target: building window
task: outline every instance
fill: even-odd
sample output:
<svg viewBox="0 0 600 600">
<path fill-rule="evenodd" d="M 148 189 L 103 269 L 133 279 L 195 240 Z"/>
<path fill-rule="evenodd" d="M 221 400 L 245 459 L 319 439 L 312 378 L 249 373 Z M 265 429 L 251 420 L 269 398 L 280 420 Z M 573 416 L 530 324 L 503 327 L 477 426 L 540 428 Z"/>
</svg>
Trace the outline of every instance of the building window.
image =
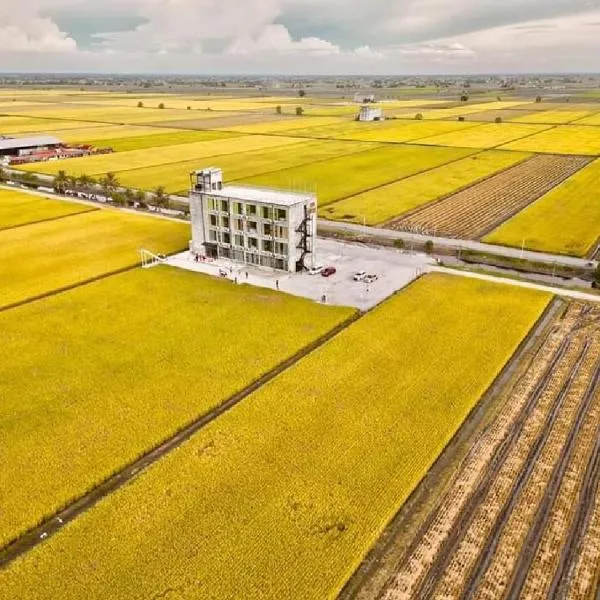
<svg viewBox="0 0 600 600">
<path fill-rule="evenodd" d="M 251 248 L 258 249 L 258 238 L 248 237 L 248 247 Z"/>
<path fill-rule="evenodd" d="M 228 200 L 223 200 L 223 198 L 220 202 L 220 210 L 223 212 L 228 212 L 229 210 L 229 204 Z"/>
<path fill-rule="evenodd" d="M 273 252 L 273 242 L 270 240 L 263 240 L 262 243 L 262 248 L 264 252 Z"/>
<path fill-rule="evenodd" d="M 216 210 L 216 202 L 214 198 L 208 198 L 207 203 L 208 209 L 211 210 Z"/>
<path fill-rule="evenodd" d="M 225 233 L 222 234 L 223 243 L 226 244 L 230 244 L 231 242 L 231 236 L 230 234 L 225 232 Z"/>
<path fill-rule="evenodd" d="M 244 247 L 244 236 L 239 234 L 236 234 L 234 237 L 234 242 L 235 246 L 242 247 Z"/>
<path fill-rule="evenodd" d="M 233 229 L 237 231 L 243 231 L 243 221 L 240 219 L 233 219 Z"/>
<path fill-rule="evenodd" d="M 221 219 L 221 226 L 228 229 L 230 226 L 230 221 L 229 217 L 223 216 Z"/>
<path fill-rule="evenodd" d="M 237 215 L 243 215 L 243 204 L 239 202 L 234 202 L 233 205 L 233 213 Z"/>
<path fill-rule="evenodd" d="M 277 220 L 286 220 L 287 218 L 287 210 L 285 209 L 279 208 L 277 209 L 276 210 Z"/>
<path fill-rule="evenodd" d="M 209 241 L 216 242 L 217 240 L 217 233 L 216 231 L 211 229 L 210 231 L 209 229 Z"/>
<path fill-rule="evenodd" d="M 262 206 L 261 209 L 261 217 L 264 219 L 272 219 L 272 207 L 268 206 Z"/>
<path fill-rule="evenodd" d="M 258 225 L 257 221 L 254 221 L 251 220 L 247 221 L 247 228 L 248 232 L 253 233 L 257 233 L 258 231 Z"/>
<path fill-rule="evenodd" d="M 283 259 L 276 259 L 275 262 L 275 268 L 278 269 L 283 270 L 287 268 Z"/>
<path fill-rule="evenodd" d="M 246 207 L 246 215 L 251 216 L 256 216 L 257 214 L 257 209 L 256 205 L 251 204 L 247 204 Z"/>
<path fill-rule="evenodd" d="M 218 222 L 217 219 L 216 215 L 210 215 L 210 225 L 216 227 Z"/>
<path fill-rule="evenodd" d="M 284 239 L 288 239 L 288 228 L 283 226 L 276 226 L 275 231 L 276 237 Z"/>
<path fill-rule="evenodd" d="M 272 236 L 273 232 L 273 228 L 271 224 L 266 223 L 264 224 L 263 225 L 263 234 L 266 236 Z"/>
<path fill-rule="evenodd" d="M 287 243 L 281 242 L 276 242 L 275 245 L 275 253 L 281 255 L 287 255 L 288 251 L 288 247 Z"/>
</svg>

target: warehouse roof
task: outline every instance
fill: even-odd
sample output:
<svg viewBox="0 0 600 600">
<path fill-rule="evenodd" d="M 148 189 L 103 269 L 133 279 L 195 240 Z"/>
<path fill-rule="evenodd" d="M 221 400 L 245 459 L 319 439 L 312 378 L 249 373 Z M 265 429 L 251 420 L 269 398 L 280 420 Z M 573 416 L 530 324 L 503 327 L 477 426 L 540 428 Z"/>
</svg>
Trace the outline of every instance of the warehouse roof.
<svg viewBox="0 0 600 600">
<path fill-rule="evenodd" d="M 62 144 L 61 140 L 52 136 L 44 135 L 37 136 L 31 136 L 19 138 L 0 138 L 0 150 L 6 150 L 44 146 L 58 145 Z"/>
<path fill-rule="evenodd" d="M 212 196 L 219 196 L 251 202 L 287 206 L 292 206 L 300 203 L 311 202 L 316 199 L 315 194 L 308 192 L 294 192 L 269 188 L 229 185 L 225 185 L 221 190 L 206 192 Z"/>
</svg>

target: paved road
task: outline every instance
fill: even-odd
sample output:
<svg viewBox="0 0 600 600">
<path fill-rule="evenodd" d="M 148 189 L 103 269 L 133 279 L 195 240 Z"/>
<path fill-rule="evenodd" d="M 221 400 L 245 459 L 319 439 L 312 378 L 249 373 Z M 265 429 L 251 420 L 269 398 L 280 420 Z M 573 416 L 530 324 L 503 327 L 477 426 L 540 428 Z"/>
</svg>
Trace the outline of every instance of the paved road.
<svg viewBox="0 0 600 600">
<path fill-rule="evenodd" d="M 459 276 L 488 281 L 492 282 L 537 290 L 551 293 L 556 295 L 584 301 L 600 303 L 600 295 L 591 294 L 575 290 L 543 285 L 509 278 L 504 278 L 470 271 L 453 269 L 444 267 L 432 266 L 427 268 L 427 272 L 439 272 Z"/>
<path fill-rule="evenodd" d="M 435 247 L 470 250 L 507 257 L 567 266 L 579 268 L 583 268 L 592 265 L 597 267 L 598 261 L 531 251 L 521 251 L 520 249 L 481 243 L 477 241 L 435 237 L 364 226 L 356 224 L 319 219 L 318 224 L 322 228 L 347 232 L 364 235 L 373 235 L 390 239 L 402 239 L 406 242 L 424 243 L 428 240 L 433 241 Z"/>
</svg>

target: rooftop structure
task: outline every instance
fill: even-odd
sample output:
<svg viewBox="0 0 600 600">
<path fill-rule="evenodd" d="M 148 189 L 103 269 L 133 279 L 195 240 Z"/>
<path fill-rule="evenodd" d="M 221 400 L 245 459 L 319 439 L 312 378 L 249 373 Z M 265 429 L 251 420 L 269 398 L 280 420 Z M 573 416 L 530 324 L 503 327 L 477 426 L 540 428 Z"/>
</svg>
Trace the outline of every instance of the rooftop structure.
<svg viewBox="0 0 600 600">
<path fill-rule="evenodd" d="M 193 253 L 212 258 L 227 258 L 241 263 L 268 267 L 291 272 L 314 267 L 314 241 L 316 234 L 316 222 L 317 200 L 315 194 L 235 185 L 223 185 L 222 170 L 214 167 L 191 172 L 190 208 L 192 219 L 192 237 L 190 248 Z"/>
<path fill-rule="evenodd" d="M 8 137 L 0 137 L 0 154 L 20 154 L 32 150 L 42 148 L 49 148 L 62 145 L 62 141 L 55 137 L 46 135 L 38 135 L 18 138 Z"/>
</svg>

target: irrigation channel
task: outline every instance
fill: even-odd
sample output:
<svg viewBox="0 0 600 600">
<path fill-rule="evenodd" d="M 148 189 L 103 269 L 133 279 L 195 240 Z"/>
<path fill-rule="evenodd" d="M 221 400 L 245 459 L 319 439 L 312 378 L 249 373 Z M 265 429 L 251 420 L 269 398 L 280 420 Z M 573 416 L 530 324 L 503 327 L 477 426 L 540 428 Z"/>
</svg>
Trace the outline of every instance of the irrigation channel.
<svg viewBox="0 0 600 600">
<path fill-rule="evenodd" d="M 482 599 L 551 598 L 594 599 L 600 575 L 600 502 L 597 496 L 600 472 L 600 307 L 574 301 L 550 330 L 528 366 L 513 386 L 496 416 L 480 434 L 436 504 L 422 523 L 380 595 L 384 600 L 446 598 Z"/>
</svg>

